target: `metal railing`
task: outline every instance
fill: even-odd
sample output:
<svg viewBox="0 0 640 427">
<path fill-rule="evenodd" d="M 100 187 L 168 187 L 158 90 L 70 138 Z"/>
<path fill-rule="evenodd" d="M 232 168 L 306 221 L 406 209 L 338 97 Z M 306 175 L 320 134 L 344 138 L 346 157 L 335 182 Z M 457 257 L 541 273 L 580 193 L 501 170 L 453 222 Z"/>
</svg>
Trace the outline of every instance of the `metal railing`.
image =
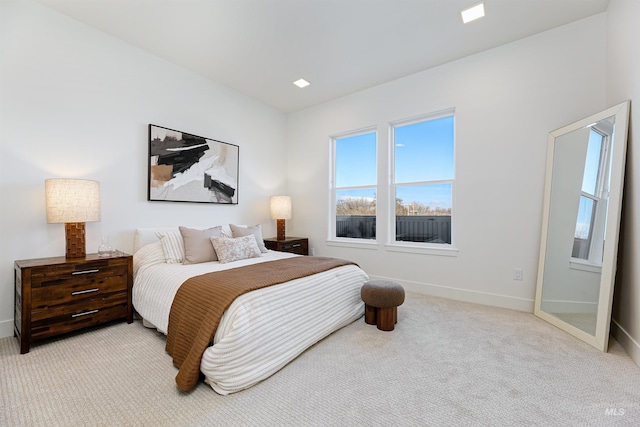
<svg viewBox="0 0 640 427">
<path fill-rule="evenodd" d="M 451 216 L 396 216 L 396 241 L 402 241 L 451 244 Z M 336 217 L 336 236 L 353 238 L 372 239 L 376 239 L 376 217 L 364 215 L 340 215 Z"/>
</svg>

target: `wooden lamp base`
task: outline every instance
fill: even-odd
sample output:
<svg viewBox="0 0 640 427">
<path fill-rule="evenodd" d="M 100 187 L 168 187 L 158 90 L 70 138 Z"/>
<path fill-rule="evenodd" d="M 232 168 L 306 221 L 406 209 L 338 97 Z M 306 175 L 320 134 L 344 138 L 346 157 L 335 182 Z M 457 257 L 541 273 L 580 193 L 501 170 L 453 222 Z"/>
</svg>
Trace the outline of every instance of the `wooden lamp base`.
<svg viewBox="0 0 640 427">
<path fill-rule="evenodd" d="M 285 219 L 277 219 L 277 240 L 284 240 L 285 238 Z"/>
<path fill-rule="evenodd" d="M 76 223 L 65 223 L 66 256 L 66 258 L 82 258 L 86 256 L 85 226 L 85 222 L 80 222 Z"/>
</svg>

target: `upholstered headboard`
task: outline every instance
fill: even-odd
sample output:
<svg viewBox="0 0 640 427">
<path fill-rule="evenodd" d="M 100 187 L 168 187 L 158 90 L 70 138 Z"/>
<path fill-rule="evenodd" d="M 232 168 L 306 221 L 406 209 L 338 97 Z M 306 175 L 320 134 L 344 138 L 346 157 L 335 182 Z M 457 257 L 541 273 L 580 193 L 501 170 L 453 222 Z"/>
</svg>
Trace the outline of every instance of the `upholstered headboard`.
<svg viewBox="0 0 640 427">
<path fill-rule="evenodd" d="M 179 232 L 178 227 L 170 227 L 168 228 L 142 228 L 136 229 L 134 236 L 134 253 L 144 246 L 151 243 L 155 242 L 159 240 L 155 233 L 158 232 Z"/>
<path fill-rule="evenodd" d="M 179 227 L 159 227 L 157 228 L 140 228 L 135 230 L 134 237 L 134 253 L 144 246 L 154 242 L 159 241 L 158 237 L 156 236 L 156 232 L 179 232 Z M 223 225 L 222 230 L 223 236 L 231 236 L 232 234 L 230 229 L 228 225 Z M 195 228 L 205 229 L 210 227 L 190 227 Z M 241 225 L 239 226 L 243 227 L 246 225 Z"/>
</svg>

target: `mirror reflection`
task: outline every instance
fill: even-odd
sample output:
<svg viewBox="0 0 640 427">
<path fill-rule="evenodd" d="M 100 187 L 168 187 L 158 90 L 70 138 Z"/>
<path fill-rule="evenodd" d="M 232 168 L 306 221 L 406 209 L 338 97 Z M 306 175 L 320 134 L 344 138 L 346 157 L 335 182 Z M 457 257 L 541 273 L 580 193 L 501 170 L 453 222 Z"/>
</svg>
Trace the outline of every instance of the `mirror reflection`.
<svg viewBox="0 0 640 427">
<path fill-rule="evenodd" d="M 590 126 L 588 139 L 585 144 L 586 148 L 583 176 L 578 208 L 573 248 L 571 257 L 577 262 L 583 261 L 590 265 L 601 266 L 605 236 L 605 222 L 608 203 L 611 158 L 610 154 L 615 122 L 616 117 L 612 116 Z M 583 147 L 580 147 L 580 154 L 583 154 Z"/>
<path fill-rule="evenodd" d="M 556 137 L 553 155 L 554 161 L 552 176 L 549 224 L 541 309 L 578 328 L 591 335 L 595 335 L 605 229 L 604 225 L 607 214 L 611 144 L 615 123 L 615 115 Z"/>
<path fill-rule="evenodd" d="M 543 223 L 535 314 L 555 325 L 603 350 L 607 348 L 619 227 L 628 116 L 628 102 L 626 102 L 551 133 L 549 139 L 547 181 L 545 191 L 545 217 Z"/>
</svg>

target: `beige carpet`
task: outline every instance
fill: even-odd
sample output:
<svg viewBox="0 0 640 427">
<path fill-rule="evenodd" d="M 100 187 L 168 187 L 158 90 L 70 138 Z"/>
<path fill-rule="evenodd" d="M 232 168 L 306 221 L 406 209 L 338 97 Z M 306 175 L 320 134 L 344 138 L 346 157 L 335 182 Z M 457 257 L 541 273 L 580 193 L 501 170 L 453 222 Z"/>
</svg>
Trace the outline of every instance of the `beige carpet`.
<svg viewBox="0 0 640 427">
<path fill-rule="evenodd" d="M 602 353 L 529 314 L 408 293 L 406 303 L 399 308 L 399 322 L 394 332 L 381 332 L 361 319 L 315 345 L 278 373 L 252 388 L 229 396 L 219 396 L 203 383 L 189 394 L 179 393 L 174 385 L 175 370 L 164 350 L 164 336 L 142 327 L 140 322 L 120 323 L 32 346 L 30 354 L 20 355 L 16 338 L 0 339 L 0 426 L 129 426 L 272 425 L 323 426 L 366 425 L 527 426 L 531 425 L 584 426 L 591 425 L 640 426 L 640 369 L 613 340 L 608 353 Z"/>
</svg>

